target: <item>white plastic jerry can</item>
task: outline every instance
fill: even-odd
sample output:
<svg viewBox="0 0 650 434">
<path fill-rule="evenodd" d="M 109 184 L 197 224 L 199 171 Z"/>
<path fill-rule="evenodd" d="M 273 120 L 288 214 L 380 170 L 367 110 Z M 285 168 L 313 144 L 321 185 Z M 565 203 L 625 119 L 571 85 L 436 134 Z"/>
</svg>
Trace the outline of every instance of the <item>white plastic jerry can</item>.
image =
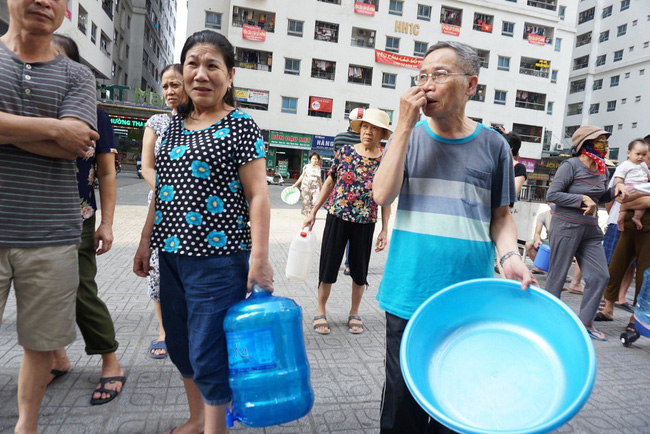
<svg viewBox="0 0 650 434">
<path fill-rule="evenodd" d="M 290 244 L 285 273 L 287 278 L 293 279 L 301 282 L 306 280 L 311 270 L 316 245 L 316 241 L 315 237 L 311 231 L 302 230 L 297 235 Z"/>
</svg>

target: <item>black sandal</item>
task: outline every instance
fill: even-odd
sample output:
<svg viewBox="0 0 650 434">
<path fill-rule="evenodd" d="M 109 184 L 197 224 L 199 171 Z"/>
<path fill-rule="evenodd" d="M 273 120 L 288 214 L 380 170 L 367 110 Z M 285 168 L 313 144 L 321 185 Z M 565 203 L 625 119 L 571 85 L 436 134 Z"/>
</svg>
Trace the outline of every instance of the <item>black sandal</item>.
<svg viewBox="0 0 650 434">
<path fill-rule="evenodd" d="M 631 322 L 626 326 L 625 331 L 627 332 L 636 333 L 635 325 L 636 324 Z"/>
<path fill-rule="evenodd" d="M 115 377 L 104 377 L 100 378 L 100 387 L 94 390 L 91 396 L 90 405 L 99 405 L 107 403 L 111 401 L 117 397 L 123 388 L 126 382 L 126 376 L 117 376 Z M 113 383 L 116 382 L 122 382 L 122 387 L 119 392 L 112 390 L 106 389 L 105 386 L 108 383 Z M 110 394 L 109 398 L 95 398 L 91 397 L 97 392 Z"/>
</svg>

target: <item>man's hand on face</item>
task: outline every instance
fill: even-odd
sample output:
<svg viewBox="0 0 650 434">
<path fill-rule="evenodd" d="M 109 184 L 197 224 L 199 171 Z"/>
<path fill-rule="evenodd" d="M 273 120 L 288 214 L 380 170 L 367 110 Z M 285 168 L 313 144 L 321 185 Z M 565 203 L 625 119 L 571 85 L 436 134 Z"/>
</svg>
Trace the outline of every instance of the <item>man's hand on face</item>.
<svg viewBox="0 0 650 434">
<path fill-rule="evenodd" d="M 94 141 L 99 139 L 99 134 L 82 121 L 77 119 L 67 118 L 57 120 L 58 131 L 55 140 L 60 147 L 80 157 L 85 157 L 94 145 Z"/>
<path fill-rule="evenodd" d="M 420 86 L 415 86 L 410 88 L 404 93 L 400 99 L 400 106 L 399 110 L 400 116 L 399 121 L 400 123 L 404 122 L 406 127 L 413 128 L 419 119 L 420 111 L 426 104 L 426 93 Z"/>
</svg>

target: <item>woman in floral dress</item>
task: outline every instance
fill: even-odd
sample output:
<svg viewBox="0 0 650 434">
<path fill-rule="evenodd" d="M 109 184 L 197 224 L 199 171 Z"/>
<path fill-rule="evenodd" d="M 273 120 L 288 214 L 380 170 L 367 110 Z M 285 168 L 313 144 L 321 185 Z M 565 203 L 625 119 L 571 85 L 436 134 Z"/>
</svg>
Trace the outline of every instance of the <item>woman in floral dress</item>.
<svg viewBox="0 0 650 434">
<path fill-rule="evenodd" d="M 293 185 L 294 188 L 301 184 L 302 202 L 302 207 L 301 211 L 302 215 L 307 216 L 312 208 L 315 200 L 318 196 L 322 187 L 321 172 L 321 156 L 315 151 L 310 154 L 310 164 L 305 165 L 299 178 Z"/>
<path fill-rule="evenodd" d="M 385 112 L 375 109 L 366 109 L 362 118 L 351 122 L 351 130 L 360 133 L 360 143 L 343 146 L 337 153 L 319 196 L 304 222 L 303 227 L 313 228 L 317 212 L 324 203 L 328 212 L 322 242 L 319 271 L 318 306 L 313 322 L 314 331 L 321 334 L 330 334 L 330 329 L 326 316 L 326 305 L 332 286 L 336 281 L 346 245 L 349 240 L 350 248 L 349 262 L 352 281 L 352 292 L 351 307 L 348 318 L 348 332 L 355 334 L 363 333 L 363 323 L 358 311 L 365 287 L 378 208 L 372 194 L 372 184 L 375 172 L 380 162 L 382 153 L 378 146 L 382 139 L 387 139 L 392 133 L 388 126 L 390 117 Z M 383 250 L 387 244 L 387 230 L 391 207 L 382 207 L 382 227 L 376 242 L 376 252 Z"/>
</svg>

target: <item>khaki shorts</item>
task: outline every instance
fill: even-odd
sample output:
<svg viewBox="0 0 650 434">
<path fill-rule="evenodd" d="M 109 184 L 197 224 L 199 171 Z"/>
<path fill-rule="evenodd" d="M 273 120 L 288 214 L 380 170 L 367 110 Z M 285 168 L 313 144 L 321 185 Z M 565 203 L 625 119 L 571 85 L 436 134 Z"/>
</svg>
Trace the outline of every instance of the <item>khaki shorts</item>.
<svg viewBox="0 0 650 434">
<path fill-rule="evenodd" d="M 18 343 L 26 348 L 37 351 L 49 351 L 62 348 L 74 341 L 76 336 L 75 312 L 78 283 L 78 245 L 33 248 L 0 248 L 0 323 L 12 282 L 16 296 L 17 308 L 17 325 Z"/>
</svg>

